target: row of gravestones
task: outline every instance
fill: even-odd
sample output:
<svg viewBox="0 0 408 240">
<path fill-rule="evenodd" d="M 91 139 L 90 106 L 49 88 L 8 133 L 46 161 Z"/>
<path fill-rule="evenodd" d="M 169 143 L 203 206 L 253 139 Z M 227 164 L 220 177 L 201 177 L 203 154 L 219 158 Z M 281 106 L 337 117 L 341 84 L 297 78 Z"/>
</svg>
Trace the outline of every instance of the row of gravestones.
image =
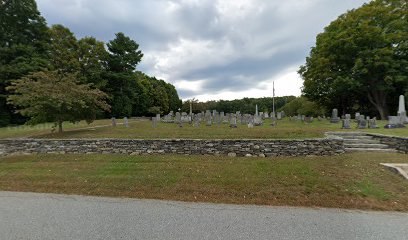
<svg viewBox="0 0 408 240">
<path fill-rule="evenodd" d="M 399 98 L 399 106 L 397 116 L 388 116 L 388 124 L 385 125 L 384 128 L 392 129 L 393 128 L 404 128 L 406 123 L 408 125 L 408 119 L 405 107 L 405 99 L 402 94 Z M 375 117 L 371 119 L 359 113 L 355 113 L 355 120 L 357 123 L 357 128 L 362 129 L 367 128 L 378 128 Z M 342 128 L 345 129 L 351 129 L 351 114 L 346 114 L 343 119 L 338 118 L 338 110 L 333 108 L 332 115 L 330 122 L 333 123 L 337 123 L 342 119 Z"/>
<path fill-rule="evenodd" d="M 250 128 L 263 125 L 263 121 L 268 118 L 272 118 L 272 126 L 276 126 L 276 121 L 281 119 L 286 115 L 283 111 L 276 114 L 272 113 L 270 114 L 267 112 L 257 112 L 253 115 L 249 114 L 241 114 L 239 110 L 235 113 L 227 113 L 207 110 L 206 112 L 202 112 L 197 114 L 188 114 L 185 112 L 176 112 L 175 115 L 172 111 L 161 119 L 162 122 L 167 123 L 177 123 L 181 128 L 184 123 L 191 124 L 196 127 L 200 126 L 201 123 L 205 123 L 207 127 L 215 124 L 219 125 L 225 123 L 229 123 L 231 128 L 236 128 L 239 121 L 242 125 L 246 125 Z M 161 118 L 156 117 L 158 122 Z M 155 126 L 155 122 L 153 125 Z"/>
</svg>

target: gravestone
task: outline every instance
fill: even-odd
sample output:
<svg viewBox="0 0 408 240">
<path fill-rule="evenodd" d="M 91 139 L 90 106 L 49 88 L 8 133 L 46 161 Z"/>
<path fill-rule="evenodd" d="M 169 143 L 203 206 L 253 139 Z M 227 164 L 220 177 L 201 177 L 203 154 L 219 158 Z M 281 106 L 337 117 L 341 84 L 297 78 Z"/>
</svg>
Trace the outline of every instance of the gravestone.
<svg viewBox="0 0 408 240">
<path fill-rule="evenodd" d="M 175 121 L 173 121 L 177 124 L 181 124 L 181 116 L 180 112 L 176 112 L 175 117 Z"/>
<path fill-rule="evenodd" d="M 367 128 L 367 120 L 365 119 L 360 119 L 358 122 L 358 127 L 356 128 L 360 129 L 364 129 Z"/>
<path fill-rule="evenodd" d="M 159 121 L 161 120 L 161 118 L 160 114 L 156 114 L 156 120 Z"/>
<path fill-rule="evenodd" d="M 129 127 L 128 118 L 126 117 L 124 117 L 124 125 L 127 129 Z"/>
<path fill-rule="evenodd" d="M 303 120 L 302 119 L 302 117 L 299 113 L 296 120 L 299 121 Z"/>
<path fill-rule="evenodd" d="M 263 125 L 263 122 L 261 116 L 257 115 L 255 115 L 253 119 L 253 122 L 254 126 L 259 126 Z"/>
<path fill-rule="evenodd" d="M 360 114 L 361 113 L 357 112 L 355 114 L 355 121 L 358 121 L 360 118 Z"/>
<path fill-rule="evenodd" d="M 115 127 L 116 127 L 117 123 L 116 122 L 116 118 L 114 117 L 111 118 L 112 122 L 112 126 Z"/>
<path fill-rule="evenodd" d="M 264 117 L 265 119 L 269 118 L 269 113 L 267 112 L 264 113 Z"/>
<path fill-rule="evenodd" d="M 258 116 L 258 105 L 256 105 L 255 116 Z"/>
<path fill-rule="evenodd" d="M 379 128 L 377 125 L 376 121 L 376 117 L 372 118 L 374 119 L 370 119 L 368 123 L 369 123 L 369 127 L 370 129 L 374 129 Z"/>
<path fill-rule="evenodd" d="M 405 105 L 405 99 L 404 95 L 400 95 L 399 100 L 398 116 L 400 116 L 402 121 L 402 124 L 407 124 L 408 122 L 408 121 Z"/>
<path fill-rule="evenodd" d="M 173 123 L 174 121 L 173 117 L 173 113 L 171 111 L 169 114 L 165 115 L 162 121 L 165 123 Z"/>
<path fill-rule="evenodd" d="M 152 127 L 155 128 L 157 127 L 157 121 L 158 123 L 157 117 L 152 117 Z"/>
<path fill-rule="evenodd" d="M 347 118 L 346 118 L 342 120 L 342 129 L 351 129 L 351 123 L 350 125 L 351 120 Z"/>
<path fill-rule="evenodd" d="M 194 127 L 198 127 L 200 126 L 201 118 L 201 113 L 194 115 L 193 120 L 193 125 Z"/>
<path fill-rule="evenodd" d="M 314 122 L 313 121 L 313 117 L 304 117 L 304 122 L 309 124 L 310 123 Z"/>
<path fill-rule="evenodd" d="M 277 112 L 277 120 L 281 120 L 282 118 L 282 112 Z"/>
<path fill-rule="evenodd" d="M 400 125 L 400 120 L 398 116 L 388 116 L 388 124 L 384 126 L 384 128 L 388 128 L 390 129 L 394 128 L 398 128 L 399 123 Z"/>
<path fill-rule="evenodd" d="M 206 126 L 212 126 L 212 124 L 211 113 L 208 109 L 205 114 L 205 118 Z"/>
<path fill-rule="evenodd" d="M 191 116 L 189 116 L 186 112 L 182 112 L 181 115 L 181 119 L 180 119 L 182 123 L 190 123 L 191 121 Z"/>
<path fill-rule="evenodd" d="M 330 120 L 331 123 L 337 123 L 341 120 L 340 119 L 338 116 L 338 111 L 337 109 L 333 109 L 332 112 L 332 116 Z"/>
<path fill-rule="evenodd" d="M 231 118 L 230 119 L 230 128 L 237 128 L 237 119 L 235 114 L 232 114 Z"/>
<path fill-rule="evenodd" d="M 270 116 L 272 119 L 272 117 L 276 119 L 276 114 L 273 110 L 273 112 L 271 112 Z"/>
<path fill-rule="evenodd" d="M 350 121 L 351 117 L 351 114 L 345 114 L 345 119 L 349 119 Z"/>
<path fill-rule="evenodd" d="M 318 116 L 318 121 L 322 121 L 322 117 Z"/>
</svg>

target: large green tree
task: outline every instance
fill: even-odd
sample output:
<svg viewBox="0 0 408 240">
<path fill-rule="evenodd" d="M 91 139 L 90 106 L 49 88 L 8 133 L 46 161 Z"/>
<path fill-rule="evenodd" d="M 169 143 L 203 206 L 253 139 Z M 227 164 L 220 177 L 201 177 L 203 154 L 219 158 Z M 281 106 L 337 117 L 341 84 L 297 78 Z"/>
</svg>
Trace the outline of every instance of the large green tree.
<svg viewBox="0 0 408 240">
<path fill-rule="evenodd" d="M 115 39 L 110 41 L 107 45 L 109 54 L 107 64 L 108 71 L 106 75 L 108 82 L 106 89 L 110 96 L 110 103 L 112 107 L 112 115 L 117 117 L 124 116 L 129 116 L 133 113 L 132 109 L 135 97 L 136 99 L 135 92 L 136 87 L 134 75 L 137 65 L 141 60 L 143 56 L 142 52 L 138 50 L 139 46 L 135 41 L 126 36 L 122 33 L 117 33 Z"/>
<path fill-rule="evenodd" d="M 109 111 L 109 105 L 105 102 L 106 94 L 98 89 L 93 89 L 87 84 L 80 84 L 77 80 L 77 74 L 71 73 L 62 74 L 57 71 L 46 71 L 44 72 L 37 72 L 17 80 L 12 81 L 12 85 L 6 88 L 13 93 L 8 98 L 9 103 L 19 108 L 19 113 L 30 118 L 29 122 L 33 124 L 48 121 L 55 122 L 60 132 L 62 132 L 62 122 L 67 121 L 76 122 L 81 120 L 85 120 L 89 123 L 93 121 L 100 110 Z"/>
<path fill-rule="evenodd" d="M 326 27 L 324 32 L 318 35 L 316 41 L 316 46 L 312 48 L 310 55 L 306 60 L 306 64 L 300 68 L 299 72 L 304 80 L 303 94 L 307 97 L 329 108 L 340 108 L 344 111 L 348 111 L 356 106 L 361 109 L 369 109 L 368 105 L 374 107 L 383 120 L 390 114 L 390 106 L 394 112 L 398 100 L 398 96 L 407 92 L 408 87 L 408 4 L 402 0 L 375 0 L 343 15 Z"/>
<path fill-rule="evenodd" d="M 0 127 L 11 123 L 17 123 L 21 121 L 21 115 L 14 114 L 15 108 L 6 104 L 7 93 L 5 89 L 13 79 L 18 79 L 29 73 L 41 70 L 48 66 L 46 52 L 48 44 L 47 28 L 45 19 L 40 15 L 35 0 L 4 0 L 0 2 Z"/>
</svg>

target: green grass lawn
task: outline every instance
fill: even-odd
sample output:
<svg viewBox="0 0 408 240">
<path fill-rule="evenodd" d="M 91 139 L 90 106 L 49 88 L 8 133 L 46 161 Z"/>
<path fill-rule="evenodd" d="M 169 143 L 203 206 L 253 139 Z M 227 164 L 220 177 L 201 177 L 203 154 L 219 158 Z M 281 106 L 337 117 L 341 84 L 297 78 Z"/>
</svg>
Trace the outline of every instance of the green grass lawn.
<svg viewBox="0 0 408 240">
<path fill-rule="evenodd" d="M 168 123 L 160 123 L 157 128 L 153 128 L 151 122 L 146 120 L 142 121 L 130 120 L 130 127 L 126 128 L 122 124 L 115 127 L 110 126 L 111 120 L 97 120 L 89 126 L 84 122 L 75 125 L 68 123 L 64 125 L 65 132 L 61 134 L 50 132 L 52 124 L 45 124 L 32 127 L 25 126 L 23 127 L 0 128 L 0 138 L 25 137 L 52 138 L 133 138 L 146 139 L 175 138 L 198 139 L 298 139 L 324 137 L 324 133 L 328 131 L 358 131 L 358 129 L 344 130 L 341 129 L 341 123 L 332 124 L 327 120 L 319 121 L 315 120 L 312 124 L 306 124 L 299 121 L 291 121 L 285 119 L 278 122 L 278 126 L 272 128 L 268 119 L 264 125 L 250 129 L 245 125 L 240 125 L 235 129 L 231 129 L 228 124 L 216 125 L 208 127 L 203 124 L 197 128 L 185 123 L 181 129 L 176 124 Z M 387 121 L 379 121 L 380 129 L 366 129 L 362 131 L 373 133 L 379 133 L 387 135 L 408 136 L 408 128 L 398 129 L 384 129 L 383 127 Z M 105 126 L 109 126 L 97 128 L 97 126 Z M 80 129 L 85 127 L 89 127 L 86 129 Z M 124 120 L 118 120 L 119 123 Z"/>
<path fill-rule="evenodd" d="M 127 197 L 225 203 L 332 207 L 382 210 L 408 211 L 408 181 L 378 164 L 382 162 L 408 163 L 408 155 L 379 153 L 358 153 L 327 157 L 298 157 L 262 158 L 236 158 L 205 156 L 178 156 L 174 155 L 160 156 L 94 155 L 41 155 L 0 157 L 0 190 L 43 192 L 122 197 Z"/>
</svg>

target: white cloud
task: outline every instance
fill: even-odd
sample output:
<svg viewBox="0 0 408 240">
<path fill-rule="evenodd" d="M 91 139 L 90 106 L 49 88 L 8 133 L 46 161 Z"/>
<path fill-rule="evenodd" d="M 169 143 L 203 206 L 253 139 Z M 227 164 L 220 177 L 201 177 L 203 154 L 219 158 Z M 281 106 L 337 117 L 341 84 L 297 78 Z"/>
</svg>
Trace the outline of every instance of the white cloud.
<svg viewBox="0 0 408 240">
<path fill-rule="evenodd" d="M 140 0 L 136 1 L 126 0 L 109 1 L 105 0 L 38 0 L 39 9 L 50 24 L 60 23 L 68 27 L 79 36 L 91 35 L 105 41 L 112 39 L 115 33 L 121 31 L 138 42 L 145 56 L 138 68 L 149 74 L 165 80 L 175 85 L 183 99 L 194 98 L 202 100 L 271 96 L 272 82 L 275 81 L 277 95 L 299 95 L 302 82 L 296 72 L 300 64 L 304 61 L 315 41 L 315 37 L 327 25 L 339 15 L 354 7 L 358 7 L 369 0 L 268 0 Z"/>
</svg>

